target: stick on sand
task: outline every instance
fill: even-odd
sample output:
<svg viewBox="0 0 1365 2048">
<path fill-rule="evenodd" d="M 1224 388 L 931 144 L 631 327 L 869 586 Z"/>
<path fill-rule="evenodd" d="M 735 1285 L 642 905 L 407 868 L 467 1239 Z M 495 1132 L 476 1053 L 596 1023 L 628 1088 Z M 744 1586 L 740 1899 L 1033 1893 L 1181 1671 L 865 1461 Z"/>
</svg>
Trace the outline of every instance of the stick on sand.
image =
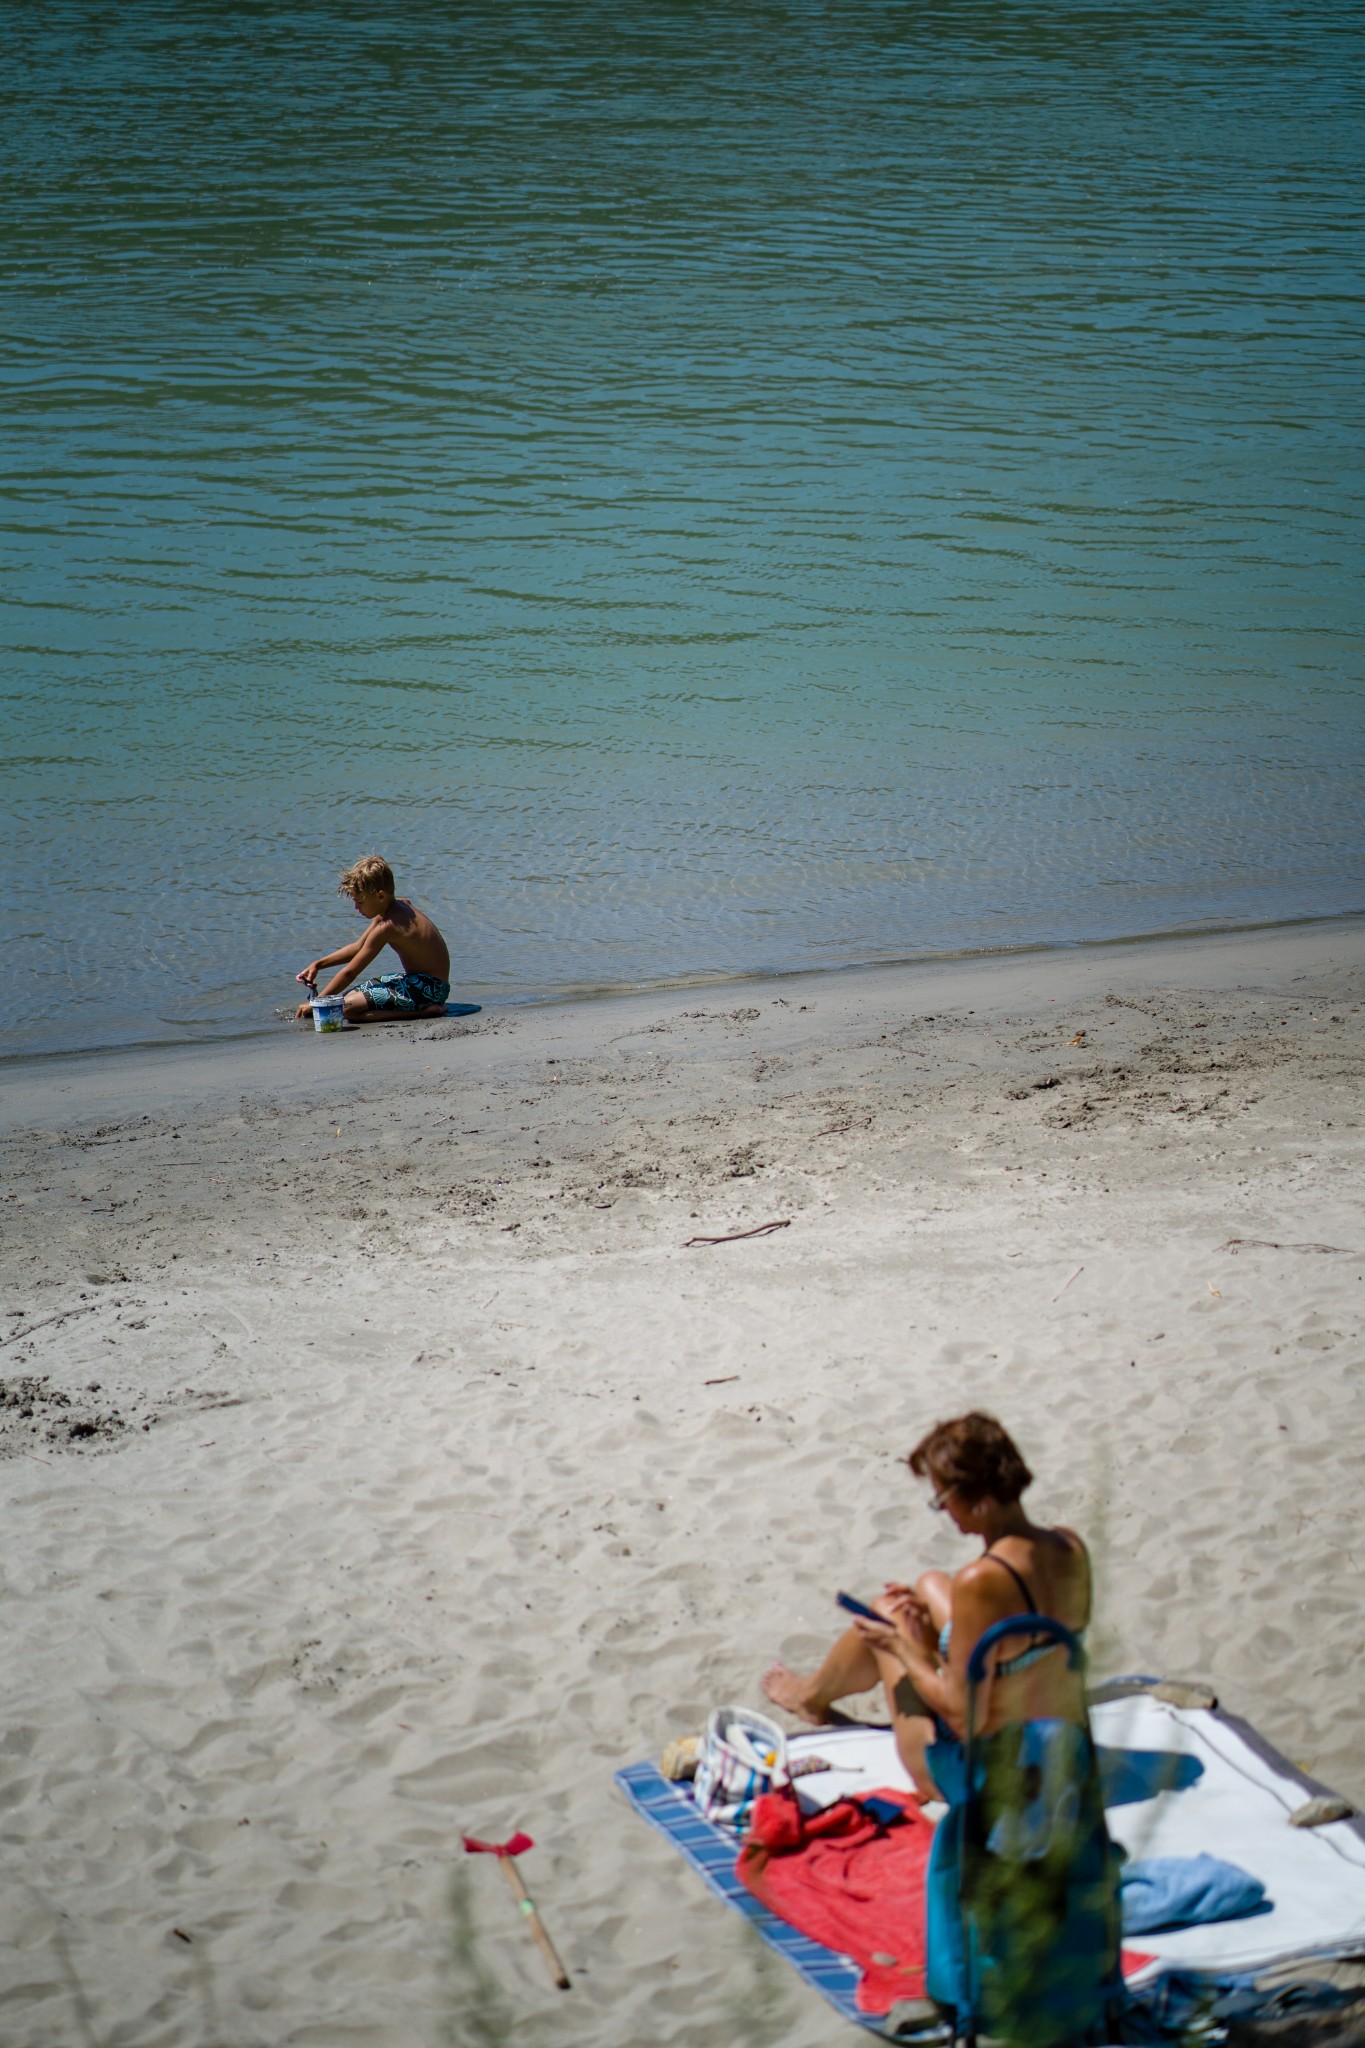
<svg viewBox="0 0 1365 2048">
<path fill-rule="evenodd" d="M 779 1219 L 745 1230 L 718 1236 L 695 1236 L 685 1241 L 684 1249 L 696 1245 L 713 1245 L 733 1242 L 764 1235 L 790 1226 L 791 1219 Z"/>
<path fill-rule="evenodd" d="M 529 1926 L 557 1988 L 568 1991 L 570 1980 L 537 1909 L 527 1892 L 514 1859 L 534 1845 L 533 1839 L 519 1831 L 504 1844 L 493 1844 L 466 1835 L 463 1839 L 467 1853 L 491 1853 L 498 1858 L 521 1915 Z"/>
</svg>

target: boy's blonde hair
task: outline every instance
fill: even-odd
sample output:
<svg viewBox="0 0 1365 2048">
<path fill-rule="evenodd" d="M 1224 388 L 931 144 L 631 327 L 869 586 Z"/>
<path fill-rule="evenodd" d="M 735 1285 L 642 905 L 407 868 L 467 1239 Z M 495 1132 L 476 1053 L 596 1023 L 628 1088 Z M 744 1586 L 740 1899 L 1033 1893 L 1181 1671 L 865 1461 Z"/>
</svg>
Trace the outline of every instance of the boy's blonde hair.
<svg viewBox="0 0 1365 2048">
<path fill-rule="evenodd" d="M 375 853 L 361 858 L 345 871 L 340 878 L 338 892 L 348 895 L 354 900 L 364 895 L 385 894 L 392 896 L 395 892 L 394 877 L 389 864 Z"/>
</svg>

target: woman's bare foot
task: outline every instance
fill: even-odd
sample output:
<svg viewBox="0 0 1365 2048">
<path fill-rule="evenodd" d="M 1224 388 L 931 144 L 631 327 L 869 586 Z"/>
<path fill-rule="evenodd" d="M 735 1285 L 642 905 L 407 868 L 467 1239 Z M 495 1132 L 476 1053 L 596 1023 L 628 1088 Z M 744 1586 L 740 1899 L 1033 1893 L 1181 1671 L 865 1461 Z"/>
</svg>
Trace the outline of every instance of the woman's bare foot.
<svg viewBox="0 0 1365 2048">
<path fill-rule="evenodd" d="M 762 1677 L 761 1688 L 767 1698 L 774 1704 L 815 1726 L 826 1725 L 828 1716 L 817 1704 L 810 1688 L 810 1683 L 781 1663 L 775 1663 Z"/>
</svg>

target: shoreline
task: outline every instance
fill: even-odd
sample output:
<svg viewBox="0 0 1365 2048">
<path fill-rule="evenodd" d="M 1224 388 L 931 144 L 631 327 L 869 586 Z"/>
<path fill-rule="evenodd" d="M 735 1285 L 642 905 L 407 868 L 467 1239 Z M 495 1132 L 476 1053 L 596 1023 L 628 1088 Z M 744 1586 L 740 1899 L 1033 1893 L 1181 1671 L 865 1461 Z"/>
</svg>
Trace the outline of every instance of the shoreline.
<svg viewBox="0 0 1365 2048">
<path fill-rule="evenodd" d="M 1154 930 L 1101 938 L 1033 941 L 1006 946 L 856 959 L 830 965 L 703 973 L 638 982 L 576 985 L 508 996 L 476 989 L 458 1000 L 478 1001 L 485 1014 L 614 1002 L 638 996 L 659 998 L 747 987 L 758 989 L 790 980 L 821 979 L 874 972 L 919 971 L 974 962 L 1026 959 L 1044 955 L 1099 952 L 1227 938 L 1252 938 L 1264 933 L 1365 923 L 1365 909 L 1333 911 L 1239 924 L 1202 925 L 1188 930 Z M 106 1057 L 257 1042 L 273 1038 L 291 1020 L 283 1008 L 273 1020 L 226 1032 L 190 1037 L 118 1040 L 94 1045 L 0 1051 L 0 1076 L 14 1067 L 37 1062 Z"/>
<path fill-rule="evenodd" d="M 591 1012 L 619 1004 L 750 993 L 759 997 L 770 988 L 798 982 L 819 989 L 874 975 L 939 975 L 1078 958 L 1104 958 L 1148 948 L 1188 948 L 1213 944 L 1252 944 L 1277 935 L 1365 932 L 1364 911 L 1183 932 L 1153 932 L 1120 938 L 1051 942 L 899 958 L 889 961 L 854 961 L 842 967 L 797 967 L 757 973 L 615 985 L 483 1001 L 480 1014 L 488 1023 L 537 1013 Z M 170 1057 L 211 1057 L 226 1050 L 276 1046 L 281 1039 L 312 1036 L 281 1013 L 272 1023 L 208 1038 L 146 1038 L 96 1046 L 0 1054 L 0 1074 L 67 1063 Z M 442 1028 L 441 1018 L 418 1018 L 409 1024 L 364 1025 L 364 1036 L 405 1036 L 426 1023 Z M 466 1021 L 473 1030 L 479 1021 L 448 1018 L 446 1026 Z M 4 1111 L 0 1105 L 0 1128 L 4 1128 Z"/>
<path fill-rule="evenodd" d="M 12 2029 L 53 2048 L 73 2034 L 78 1990 L 95 2027 L 162 2048 L 196 2048 L 212 2024 L 241 2048 L 430 2042 L 479 1996 L 535 2048 L 629 2048 L 688 2026 L 720 2039 L 761 2006 L 786 2048 L 829 2048 L 837 2023 L 807 1989 L 756 1960 L 744 1935 L 618 1802 L 610 1776 L 734 1698 L 755 1704 L 767 1662 L 808 1663 L 835 1627 L 832 1592 L 965 1557 L 898 1462 L 929 1421 L 979 1404 L 1002 1414 L 1038 1475 L 1031 1504 L 1086 1535 L 1098 1564 L 1094 1678 L 1139 1670 L 1214 1681 L 1226 1704 L 1334 1790 L 1365 1798 L 1365 1731 L 1354 1670 L 1365 1518 L 1355 1481 L 1363 1295 L 1365 920 L 1072 949 L 493 1011 L 461 1020 L 47 1060 L 2 1099 L 8 1283 L 0 1307 L 0 1473 L 10 1532 L 0 1605 L 7 1632 L 6 1837 L 26 1876 L 0 1911 L 19 1964 L 1 1984 Z M 527 1874 L 576 1984 L 558 2003 L 501 1892 L 459 1856 L 461 1831 L 498 1839 L 523 1826 L 539 1843 Z M 702 1248 L 687 1239 L 782 1220 L 773 1235 Z"/>
</svg>

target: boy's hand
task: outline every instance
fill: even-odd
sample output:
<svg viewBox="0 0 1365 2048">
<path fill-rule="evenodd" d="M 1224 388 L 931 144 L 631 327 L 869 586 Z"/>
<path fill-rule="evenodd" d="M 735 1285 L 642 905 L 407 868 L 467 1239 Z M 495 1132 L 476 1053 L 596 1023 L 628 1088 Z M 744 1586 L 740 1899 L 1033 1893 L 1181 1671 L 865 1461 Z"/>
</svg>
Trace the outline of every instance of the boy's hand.
<svg viewBox="0 0 1365 2048">
<path fill-rule="evenodd" d="M 320 963 L 314 961 L 296 975 L 296 980 L 306 985 L 310 992 L 310 1000 L 299 1004 L 295 1011 L 296 1020 L 300 1020 L 311 1014 L 311 996 L 315 995 Z"/>
</svg>

